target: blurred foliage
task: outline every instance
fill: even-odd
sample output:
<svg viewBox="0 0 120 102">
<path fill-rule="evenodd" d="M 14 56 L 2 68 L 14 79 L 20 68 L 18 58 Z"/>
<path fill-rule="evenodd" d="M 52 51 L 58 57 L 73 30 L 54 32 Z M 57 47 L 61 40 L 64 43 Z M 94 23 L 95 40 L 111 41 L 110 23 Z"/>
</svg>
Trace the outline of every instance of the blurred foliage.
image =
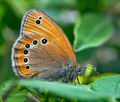
<svg viewBox="0 0 120 102">
<path fill-rule="evenodd" d="M 3 101 L 8 102 L 14 102 L 12 101 L 19 102 L 57 102 L 67 102 L 71 100 L 73 102 L 119 102 L 118 99 L 120 99 L 120 86 L 119 88 L 120 82 L 120 75 L 115 75 L 117 76 L 106 77 L 108 78 L 102 78 L 88 85 L 77 85 L 54 82 L 50 82 L 37 80 L 22 80 L 15 82 L 16 81 L 12 81 L 8 83 L 5 83 L 8 85 L 4 87 L 6 90 L 7 91 L 1 92 Z M 2 89 L 1 87 L 0 90 Z M 8 88 L 9 87 L 11 88 Z"/>
<path fill-rule="evenodd" d="M 96 47 L 101 45 L 111 37 L 114 31 L 114 27 L 110 18 L 102 15 L 102 16 L 98 14 L 90 13 L 92 14 L 84 14 L 84 16 L 80 18 L 78 22 L 76 24 L 74 30 L 75 37 L 74 42 L 74 47 L 76 52 L 80 52 L 82 50 L 89 48 Z"/>
<path fill-rule="evenodd" d="M 14 74 L 12 70 L 11 63 L 11 49 L 13 44 L 17 38 L 18 37 L 20 28 L 21 20 L 26 11 L 27 11 L 34 8 L 39 9 L 45 12 L 56 21 L 58 25 L 60 25 L 68 37 L 72 45 L 74 42 L 74 46 L 77 52 L 76 51 L 76 56 L 78 60 L 78 63 L 83 64 L 89 63 L 94 65 L 99 73 L 120 73 L 120 41 L 120 1 L 118 0 L 28 0 L 0 0 L 0 85 L 8 80 L 15 79 L 17 79 Z M 87 45 L 91 44 L 93 45 L 88 47 L 88 46 L 84 49 L 80 50 L 82 43 L 83 45 L 87 44 Z M 93 17 L 95 13 L 97 16 L 94 21 Z M 95 35 L 90 35 L 96 30 L 99 30 L 93 34 Z M 92 36 L 97 39 L 93 40 L 91 36 Z M 86 43 L 85 41 L 87 37 L 87 39 L 89 38 Z M 77 33 L 77 39 L 76 36 L 76 31 Z M 108 17 L 107 19 L 105 18 Z"/>
</svg>

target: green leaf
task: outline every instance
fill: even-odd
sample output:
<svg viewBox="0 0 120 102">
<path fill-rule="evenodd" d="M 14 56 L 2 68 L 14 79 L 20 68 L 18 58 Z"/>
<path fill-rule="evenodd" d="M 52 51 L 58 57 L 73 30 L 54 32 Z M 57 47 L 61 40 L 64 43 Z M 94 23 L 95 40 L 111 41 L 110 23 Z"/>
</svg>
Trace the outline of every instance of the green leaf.
<svg viewBox="0 0 120 102">
<path fill-rule="evenodd" d="M 100 94 L 105 97 L 107 96 L 118 97 L 120 98 L 120 75 L 114 75 L 116 76 L 112 76 L 104 78 L 103 78 L 94 82 L 91 84 L 90 85 L 92 90 Z"/>
<path fill-rule="evenodd" d="M 48 92 L 53 94 L 54 95 L 61 96 L 65 98 L 74 99 L 80 100 L 83 99 L 96 99 L 100 96 L 98 95 L 91 90 L 90 90 L 89 86 L 81 85 L 80 86 L 64 84 L 55 82 L 49 82 L 37 80 L 23 80 L 19 82 L 21 83 L 19 84 L 26 86 L 30 88 L 31 87 L 37 89 L 39 89 L 40 92 L 46 92 L 46 93 Z"/>
<path fill-rule="evenodd" d="M 120 75 L 113 75 L 115 76 L 106 77 L 108 78 L 103 78 L 92 83 L 88 85 L 80 85 L 66 84 L 54 82 L 50 82 L 38 80 L 21 80 L 17 83 L 21 86 L 22 84 L 22 87 L 26 87 L 22 92 L 22 90 L 20 91 L 17 87 L 9 93 L 9 95 L 6 100 L 8 101 L 6 102 L 10 102 L 14 100 L 20 101 L 22 100 L 26 100 L 27 97 L 26 96 L 31 93 L 31 95 L 34 95 L 35 93 L 31 91 L 28 92 L 27 90 L 25 91 L 23 91 L 27 88 L 35 89 L 39 90 L 40 94 L 42 92 L 46 94 L 46 93 L 50 93 L 51 95 L 58 96 L 69 99 L 82 100 L 99 100 L 99 101 L 103 99 L 109 99 L 109 98 L 113 99 L 120 98 Z M 41 94 L 37 96 L 38 97 L 40 97 Z"/>
<path fill-rule="evenodd" d="M 74 30 L 75 37 L 74 44 L 74 48 L 76 52 L 78 52 L 85 49 L 99 46 L 106 42 L 112 35 L 112 34 L 114 30 L 111 19 L 109 17 L 101 15 L 95 14 L 85 14 L 84 16 L 80 18 L 78 22 L 76 24 Z"/>
<path fill-rule="evenodd" d="M 3 96 L 13 85 L 13 81 L 7 81 L 9 82 L 5 82 L 0 85 L 0 96 Z"/>
<path fill-rule="evenodd" d="M 24 89 L 21 85 L 20 87 L 17 83 L 16 85 L 17 81 L 7 81 L 9 82 L 4 82 L 6 83 L 1 84 L 0 89 L 0 102 L 4 101 L 2 102 L 6 101 L 4 102 L 23 102 L 28 99 L 30 99 L 30 92 L 26 89 Z M 32 93 L 31 91 L 31 95 L 32 97 Z"/>
<path fill-rule="evenodd" d="M 107 99 L 111 97 L 112 98 L 120 98 L 120 75 L 115 75 L 117 76 L 107 77 L 109 78 L 104 78 L 92 83 L 89 85 L 76 85 L 66 84 L 54 82 L 49 82 L 37 80 L 21 80 L 19 83 L 19 84 L 30 88 L 34 88 L 40 90 L 38 91 L 46 93 L 48 92 L 56 96 L 59 96 L 70 99 L 83 100 L 99 100 L 105 98 Z"/>
</svg>

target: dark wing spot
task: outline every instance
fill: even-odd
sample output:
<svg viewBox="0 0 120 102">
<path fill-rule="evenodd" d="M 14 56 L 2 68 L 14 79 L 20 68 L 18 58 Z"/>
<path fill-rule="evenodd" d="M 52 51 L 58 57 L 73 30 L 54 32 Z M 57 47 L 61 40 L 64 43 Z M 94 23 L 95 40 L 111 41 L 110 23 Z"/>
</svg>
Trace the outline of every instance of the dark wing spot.
<svg viewBox="0 0 120 102">
<path fill-rule="evenodd" d="M 42 17 L 39 17 L 39 19 L 42 19 Z"/>
<path fill-rule="evenodd" d="M 40 20 L 36 20 L 36 24 L 40 24 Z"/>
<path fill-rule="evenodd" d="M 34 40 L 33 43 L 35 46 L 37 44 L 37 40 Z"/>
<path fill-rule="evenodd" d="M 31 67 L 27 66 L 26 65 L 26 69 L 29 69 Z"/>
<path fill-rule="evenodd" d="M 47 43 L 47 39 L 42 39 L 42 44 L 46 44 Z"/>
<path fill-rule="evenodd" d="M 24 62 L 27 62 L 29 60 L 26 58 L 24 58 Z"/>
<path fill-rule="evenodd" d="M 28 48 L 31 46 L 28 44 L 26 44 L 25 47 Z"/>
<path fill-rule="evenodd" d="M 28 51 L 26 50 L 24 50 L 24 54 L 28 54 Z"/>
</svg>

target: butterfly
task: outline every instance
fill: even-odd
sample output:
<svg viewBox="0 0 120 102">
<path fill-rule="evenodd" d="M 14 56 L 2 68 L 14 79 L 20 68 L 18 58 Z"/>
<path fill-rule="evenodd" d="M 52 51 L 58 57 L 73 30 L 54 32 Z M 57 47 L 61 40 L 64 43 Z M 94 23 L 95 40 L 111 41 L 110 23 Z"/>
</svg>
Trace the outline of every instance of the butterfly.
<svg viewBox="0 0 120 102">
<path fill-rule="evenodd" d="M 22 20 L 19 38 L 16 41 L 13 46 L 12 51 L 12 66 L 15 73 L 21 78 L 36 78 L 48 80 L 55 80 L 62 79 L 63 81 L 67 81 L 75 79 L 78 73 L 83 73 L 84 70 L 78 65 L 76 61 L 76 57 L 74 52 L 66 36 L 63 31 L 51 18 L 41 11 L 34 9 L 30 10 L 25 14 L 25 15 Z"/>
</svg>

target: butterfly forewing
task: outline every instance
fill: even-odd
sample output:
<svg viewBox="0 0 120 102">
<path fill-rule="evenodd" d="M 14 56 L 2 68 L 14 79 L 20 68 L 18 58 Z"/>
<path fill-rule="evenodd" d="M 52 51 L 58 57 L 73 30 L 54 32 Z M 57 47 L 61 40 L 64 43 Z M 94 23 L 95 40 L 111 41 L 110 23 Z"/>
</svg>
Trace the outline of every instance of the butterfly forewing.
<svg viewBox="0 0 120 102">
<path fill-rule="evenodd" d="M 35 10 L 29 10 L 23 18 L 21 26 L 20 36 L 16 42 L 13 47 L 12 54 L 13 52 L 12 56 L 14 69 L 18 74 L 19 75 L 23 77 L 37 76 L 38 77 L 43 78 L 47 76 L 49 77 L 50 76 L 62 69 L 64 68 L 62 67 L 67 67 L 68 65 L 75 66 L 76 62 L 75 54 L 74 53 L 68 40 L 61 29 L 57 25 L 53 20 L 45 14 L 43 12 Z"/>
</svg>

